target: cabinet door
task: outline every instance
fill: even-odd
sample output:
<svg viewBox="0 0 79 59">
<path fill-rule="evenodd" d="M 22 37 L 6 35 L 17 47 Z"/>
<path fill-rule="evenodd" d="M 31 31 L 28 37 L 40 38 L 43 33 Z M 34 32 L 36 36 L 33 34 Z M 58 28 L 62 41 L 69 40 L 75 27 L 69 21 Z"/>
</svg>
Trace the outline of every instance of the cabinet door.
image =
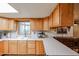
<svg viewBox="0 0 79 59">
<path fill-rule="evenodd" d="M 18 40 L 18 54 L 27 54 L 27 44 L 26 46 L 27 42 L 26 40 Z"/>
<path fill-rule="evenodd" d="M 57 6 L 53 12 L 53 27 L 57 27 L 60 26 L 60 22 L 59 15 L 59 5 L 57 5 Z"/>
<path fill-rule="evenodd" d="M 16 40 L 9 40 L 9 54 L 17 54 L 18 50 L 17 45 L 18 41 Z"/>
<path fill-rule="evenodd" d="M 49 30 L 49 18 L 44 18 L 43 23 L 43 30 Z"/>
<path fill-rule="evenodd" d="M 31 24 L 31 28 L 30 26 L 31 30 L 31 31 L 35 29 L 35 23 L 33 19 L 30 20 Z"/>
<path fill-rule="evenodd" d="M 40 41 L 39 52 L 40 55 L 45 55 L 44 47 L 43 42 L 44 41 Z"/>
<path fill-rule="evenodd" d="M 9 22 L 9 30 L 16 30 L 16 24 L 14 20 L 9 20 L 8 24 Z"/>
<path fill-rule="evenodd" d="M 27 44 L 28 46 L 28 54 L 31 55 L 35 55 L 35 41 L 31 41 L 33 40 L 27 42 L 29 43 Z"/>
<path fill-rule="evenodd" d="M 36 41 L 36 55 L 45 55 L 45 53 L 43 43 L 42 41 Z"/>
<path fill-rule="evenodd" d="M 36 41 L 36 55 L 39 55 L 40 51 L 39 52 L 40 48 L 39 50 L 40 46 L 40 41 Z"/>
<path fill-rule="evenodd" d="M 4 54 L 8 54 L 8 40 L 4 40 Z"/>
<path fill-rule="evenodd" d="M 49 28 L 53 26 L 53 13 L 51 13 L 51 15 L 49 17 Z"/>
<path fill-rule="evenodd" d="M 61 26 L 72 26 L 73 24 L 73 4 L 66 3 L 64 4 L 65 3 L 60 3 L 59 5 L 60 9 L 59 7 L 60 11 L 60 16 Z"/>
<path fill-rule="evenodd" d="M 0 57 L 4 52 L 3 41 L 0 41 Z"/>
<path fill-rule="evenodd" d="M 43 30 L 43 20 L 42 19 L 38 19 L 37 22 L 37 30 Z"/>
<path fill-rule="evenodd" d="M 0 18 L 0 30 L 8 30 L 8 20 L 3 18 Z"/>
<path fill-rule="evenodd" d="M 30 20 L 31 24 L 31 30 L 42 30 L 43 28 L 43 20 L 41 19 L 32 19 Z"/>
</svg>

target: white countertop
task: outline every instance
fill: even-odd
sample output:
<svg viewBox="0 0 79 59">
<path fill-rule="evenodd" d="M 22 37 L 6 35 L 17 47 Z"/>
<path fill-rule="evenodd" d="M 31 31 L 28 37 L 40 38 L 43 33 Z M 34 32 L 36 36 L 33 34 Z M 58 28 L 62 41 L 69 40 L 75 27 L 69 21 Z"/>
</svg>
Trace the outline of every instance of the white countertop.
<svg viewBox="0 0 79 59">
<path fill-rule="evenodd" d="M 68 47 L 56 40 L 57 39 L 51 38 L 47 38 L 43 40 L 44 44 L 45 52 L 46 50 L 46 55 L 79 55 L 79 54 L 74 51 Z"/>
<path fill-rule="evenodd" d="M 13 38 L 6 38 L 4 39 L 0 39 L 0 41 L 7 40 L 43 40 L 43 38 L 34 38 L 36 39 L 32 38 L 22 38 L 24 39 L 20 38 L 15 38 L 17 39 Z"/>
</svg>

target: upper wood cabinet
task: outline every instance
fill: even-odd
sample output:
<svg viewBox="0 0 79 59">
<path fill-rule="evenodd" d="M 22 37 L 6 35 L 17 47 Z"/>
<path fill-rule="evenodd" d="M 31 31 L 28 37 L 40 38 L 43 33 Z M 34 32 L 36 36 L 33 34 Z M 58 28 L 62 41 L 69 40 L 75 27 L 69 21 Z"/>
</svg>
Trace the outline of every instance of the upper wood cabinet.
<svg viewBox="0 0 79 59">
<path fill-rule="evenodd" d="M 41 19 L 32 19 L 30 20 L 31 24 L 31 30 L 43 30 L 43 20 Z"/>
<path fill-rule="evenodd" d="M 43 30 L 49 30 L 49 18 L 47 17 L 43 19 Z"/>
<path fill-rule="evenodd" d="M 8 30 L 8 20 L 4 19 L 5 18 L 0 18 L 0 30 Z"/>
<path fill-rule="evenodd" d="M 13 20 L 6 19 L 4 18 L 0 18 L 0 30 L 16 30 L 16 22 Z"/>
<path fill-rule="evenodd" d="M 8 25 L 9 23 L 8 28 L 8 30 L 16 30 L 16 22 L 13 20 L 8 20 Z"/>
<path fill-rule="evenodd" d="M 49 28 L 53 26 L 53 13 L 50 13 L 52 14 L 48 17 L 49 21 Z"/>
<path fill-rule="evenodd" d="M 60 3 L 60 5 L 59 3 L 49 17 L 49 27 L 53 27 L 66 26 L 72 26 L 73 24 L 73 4 L 69 3 L 70 4 L 66 3 Z"/>
<path fill-rule="evenodd" d="M 72 26 L 73 24 L 73 4 L 69 3 L 60 3 L 59 6 L 59 11 L 60 19 L 59 17 L 60 21 L 60 25 L 63 26 Z"/>
<path fill-rule="evenodd" d="M 52 17 L 53 20 L 52 27 L 58 27 L 60 25 L 60 21 L 59 16 L 60 18 L 59 13 L 59 6 L 57 6 L 53 12 L 53 19 Z"/>
</svg>

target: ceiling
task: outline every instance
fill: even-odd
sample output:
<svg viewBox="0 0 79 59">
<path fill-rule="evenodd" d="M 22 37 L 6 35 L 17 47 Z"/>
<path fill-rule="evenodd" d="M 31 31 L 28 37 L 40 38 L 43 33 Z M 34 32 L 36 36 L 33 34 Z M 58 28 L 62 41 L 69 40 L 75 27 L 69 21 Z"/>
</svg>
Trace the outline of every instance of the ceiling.
<svg viewBox="0 0 79 59">
<path fill-rule="evenodd" d="M 1 18 L 2 17 L 15 18 L 42 18 L 50 15 L 52 11 L 53 11 L 57 4 L 55 3 L 9 3 L 9 5 L 10 5 L 18 11 L 18 13 L 0 13 Z"/>
</svg>

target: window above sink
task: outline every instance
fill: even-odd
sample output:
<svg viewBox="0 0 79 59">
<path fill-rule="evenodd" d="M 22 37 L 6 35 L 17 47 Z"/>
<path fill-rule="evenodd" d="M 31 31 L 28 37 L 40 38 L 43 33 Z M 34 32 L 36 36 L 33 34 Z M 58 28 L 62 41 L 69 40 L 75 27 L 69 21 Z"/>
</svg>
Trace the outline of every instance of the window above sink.
<svg viewBox="0 0 79 59">
<path fill-rule="evenodd" d="M 30 33 L 30 22 L 19 22 L 19 34 L 24 36 L 28 36 Z"/>
</svg>

